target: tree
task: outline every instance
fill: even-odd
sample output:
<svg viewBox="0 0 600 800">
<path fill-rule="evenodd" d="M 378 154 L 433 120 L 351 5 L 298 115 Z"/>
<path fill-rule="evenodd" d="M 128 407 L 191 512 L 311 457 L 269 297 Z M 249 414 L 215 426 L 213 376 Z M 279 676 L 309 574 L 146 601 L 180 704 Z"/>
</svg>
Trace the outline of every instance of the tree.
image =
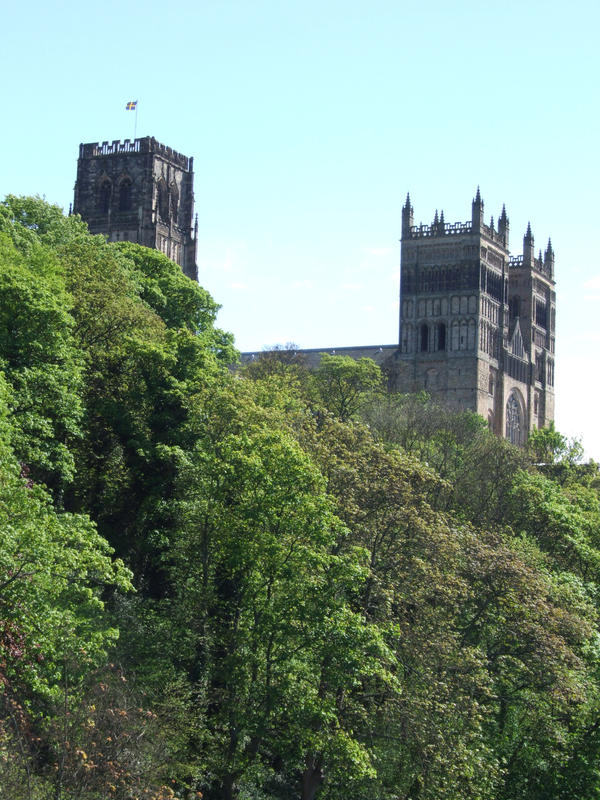
<svg viewBox="0 0 600 800">
<path fill-rule="evenodd" d="M 361 544 L 369 552 L 369 573 L 360 588 L 361 609 L 367 619 L 376 620 L 396 658 L 398 691 L 371 692 L 371 713 L 362 718 L 362 734 L 374 743 L 379 775 L 366 792 L 371 795 L 431 798 L 518 796 L 529 773 L 543 786 L 545 770 L 555 771 L 568 748 L 563 745 L 571 727 L 580 727 L 582 710 L 595 692 L 588 657 L 595 613 L 589 597 L 573 583 L 549 575 L 538 548 L 530 540 L 518 541 L 485 528 L 475 529 L 449 514 L 436 511 L 440 498 L 452 496 L 453 487 L 409 456 L 374 441 L 369 430 L 330 419 L 304 431 L 302 441 L 319 466 L 349 534 L 339 543 L 340 550 Z M 458 474 L 466 486 L 468 476 Z M 549 760 L 542 762 L 545 747 Z"/>
<path fill-rule="evenodd" d="M 343 421 L 350 419 L 358 410 L 368 395 L 382 388 L 382 375 L 380 369 L 371 359 L 365 358 L 355 360 L 347 356 L 339 356 L 324 354 L 314 375 L 314 380 L 322 402 L 328 410 Z"/>
<path fill-rule="evenodd" d="M 10 398 L 13 427 L 13 444 L 20 460 L 27 468 L 33 480 L 44 483 L 59 496 L 74 475 L 74 462 L 70 447 L 74 439 L 81 435 L 81 358 L 73 337 L 73 318 L 69 312 L 70 304 L 55 256 L 44 246 L 32 243 L 27 259 L 18 251 L 7 236 L 0 233 L 0 365 L 13 390 Z"/>
<path fill-rule="evenodd" d="M 171 646 L 185 657 L 189 673 L 196 683 L 207 734 L 199 747 L 211 779 L 205 789 L 209 798 L 235 798 L 243 785 L 259 784 L 278 770 L 304 787 L 302 797 L 311 800 L 328 771 L 338 769 L 357 775 L 370 771 L 368 752 L 353 734 L 344 711 L 363 676 L 384 670 L 385 648 L 375 628 L 365 624 L 348 603 L 362 579 L 363 567 L 357 550 L 336 556 L 334 542 L 341 532 L 322 487 L 320 475 L 289 434 L 273 426 L 274 419 L 253 404 L 248 385 L 240 386 L 234 380 L 231 386 L 195 397 L 191 424 L 196 432 L 196 446 L 183 461 L 179 497 L 181 528 L 169 554 L 176 596 L 168 605 L 177 639 Z"/>
<path fill-rule="evenodd" d="M 0 229 L 9 234 L 18 250 L 24 254 L 29 255 L 41 244 L 49 251 L 53 251 L 60 246 L 78 239 L 84 239 L 89 236 L 87 226 L 78 215 L 65 216 L 61 208 L 50 204 L 39 197 L 33 197 L 8 195 L 0 204 Z"/>
<path fill-rule="evenodd" d="M 182 445 L 187 414 L 186 399 L 196 384 L 214 382 L 220 373 L 224 373 L 232 351 L 230 338 L 212 326 L 217 308 L 209 295 L 182 275 L 180 269 L 161 254 L 133 245 L 115 247 L 104 242 L 101 237 L 89 237 L 68 242 L 59 251 L 67 286 L 72 298 L 75 338 L 85 358 L 82 427 L 85 435 L 74 447 L 78 472 L 65 500 L 73 510 L 87 509 L 100 526 L 100 530 L 134 569 L 137 585 L 157 595 L 168 592 L 167 577 L 159 566 L 162 550 L 169 545 L 170 508 L 164 501 L 175 473 L 169 448 Z"/>
<path fill-rule="evenodd" d="M 527 448 L 534 462 L 545 465 L 553 465 L 561 462 L 573 465 L 580 462 L 583 456 L 583 448 L 580 441 L 576 439 L 569 440 L 555 429 L 554 421 L 551 421 L 548 427 L 535 429 L 530 432 L 527 442 Z"/>
<path fill-rule="evenodd" d="M 528 460 L 523 450 L 492 434 L 481 417 L 471 412 L 457 411 L 435 401 L 423 392 L 417 395 L 400 395 L 391 393 L 383 398 L 378 398 L 364 407 L 363 416 L 378 439 L 390 446 L 396 445 L 433 468 L 445 482 L 445 489 L 430 500 L 439 510 L 451 510 L 477 525 L 500 524 L 504 516 L 506 502 L 517 472 L 527 466 Z"/>
<path fill-rule="evenodd" d="M 130 242 L 121 242 L 116 245 L 119 251 L 126 259 L 132 273 L 139 282 L 139 295 L 161 318 L 170 329 L 185 329 L 195 334 L 203 349 L 212 353 L 224 367 L 229 367 L 238 360 L 238 354 L 233 345 L 233 336 L 215 327 L 216 316 L 220 307 L 213 299 L 208 292 L 183 274 L 180 267 L 161 253 Z"/>
<path fill-rule="evenodd" d="M 4 730 L 6 750 L 11 755 L 3 760 L 11 780 L 20 779 L 31 790 L 40 741 L 49 746 L 46 724 L 60 713 L 77 696 L 88 669 L 102 662 L 118 634 L 104 612 L 103 593 L 113 590 L 127 591 L 130 587 L 130 574 L 119 561 L 113 561 L 111 549 L 87 517 L 56 512 L 46 491 L 21 474 L 22 470 L 10 447 L 11 423 L 6 401 L 10 392 L 3 377 L 0 382 L 0 571 L 0 732 Z M 61 739 L 53 743 L 63 755 Z M 60 784 L 63 769 L 59 766 L 57 780 Z"/>
</svg>

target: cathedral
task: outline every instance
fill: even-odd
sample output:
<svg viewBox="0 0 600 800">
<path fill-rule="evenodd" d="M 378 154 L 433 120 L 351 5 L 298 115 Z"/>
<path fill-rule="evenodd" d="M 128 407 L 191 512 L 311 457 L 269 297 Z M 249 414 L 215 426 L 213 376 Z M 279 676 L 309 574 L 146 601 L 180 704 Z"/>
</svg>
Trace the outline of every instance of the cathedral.
<svg viewBox="0 0 600 800">
<path fill-rule="evenodd" d="M 522 255 L 509 255 L 509 221 L 504 207 L 496 223 L 484 223 L 484 204 L 478 189 L 472 204 L 470 221 L 446 224 L 443 213 L 436 213 L 432 223 L 414 225 L 414 212 L 409 195 L 402 210 L 399 340 L 397 344 L 304 350 L 297 352 L 309 366 L 316 366 L 324 352 L 374 359 L 387 373 L 390 388 L 404 393 L 424 390 L 446 405 L 480 413 L 494 432 L 521 446 L 532 428 L 547 426 L 554 418 L 555 303 L 554 256 L 550 240 L 544 253 L 534 254 L 534 238 L 529 225 L 524 237 Z M 102 233 L 111 241 L 131 241 L 160 250 L 179 265 L 187 276 L 197 280 L 196 252 L 197 220 L 193 226 L 193 161 L 149 137 L 139 139 L 80 145 L 73 211 L 81 215 L 92 233 Z M 260 357 L 261 353 L 242 353 L 243 363 Z"/>
</svg>

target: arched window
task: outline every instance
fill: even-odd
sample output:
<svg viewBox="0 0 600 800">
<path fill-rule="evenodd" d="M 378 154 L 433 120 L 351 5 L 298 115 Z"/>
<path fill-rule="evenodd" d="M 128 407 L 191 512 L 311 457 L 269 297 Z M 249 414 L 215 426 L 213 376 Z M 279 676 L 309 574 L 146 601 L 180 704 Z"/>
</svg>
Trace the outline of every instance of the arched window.
<svg viewBox="0 0 600 800">
<path fill-rule="evenodd" d="M 460 320 L 460 331 L 459 350 L 466 350 L 468 345 L 467 339 L 468 337 L 468 324 L 467 320 Z"/>
<path fill-rule="evenodd" d="M 104 179 L 100 185 L 98 196 L 98 207 L 101 213 L 108 213 L 110 207 L 112 191 L 112 185 L 109 179 Z"/>
<path fill-rule="evenodd" d="M 446 326 L 443 322 L 436 325 L 436 351 L 446 351 Z"/>
<path fill-rule="evenodd" d="M 475 350 L 476 336 L 476 327 L 474 319 L 470 319 L 468 323 L 468 330 L 467 349 L 471 350 Z"/>
<path fill-rule="evenodd" d="M 554 362 L 548 358 L 547 365 L 547 379 L 550 386 L 554 386 Z"/>
<path fill-rule="evenodd" d="M 159 217 L 164 221 L 168 221 L 169 217 L 169 197 L 167 187 L 164 181 L 160 180 L 158 184 L 157 193 L 157 208 Z"/>
<path fill-rule="evenodd" d="M 451 324 L 451 350 L 456 351 L 460 349 L 460 326 L 458 320 L 453 320 Z"/>
<path fill-rule="evenodd" d="M 428 352 L 429 348 L 429 327 L 425 324 L 420 325 L 420 352 Z"/>
<path fill-rule="evenodd" d="M 524 439 L 523 422 L 523 417 L 520 403 L 514 391 L 509 396 L 506 407 L 506 437 L 511 443 L 519 446 L 523 444 Z"/>
<path fill-rule="evenodd" d="M 536 324 L 545 329 L 547 328 L 547 320 L 548 316 L 546 303 L 542 301 L 536 299 L 535 304 L 535 320 Z"/>
<path fill-rule="evenodd" d="M 119 211 L 127 211 L 131 210 L 132 204 L 132 181 L 128 178 L 124 178 L 121 182 L 119 188 Z"/>
</svg>

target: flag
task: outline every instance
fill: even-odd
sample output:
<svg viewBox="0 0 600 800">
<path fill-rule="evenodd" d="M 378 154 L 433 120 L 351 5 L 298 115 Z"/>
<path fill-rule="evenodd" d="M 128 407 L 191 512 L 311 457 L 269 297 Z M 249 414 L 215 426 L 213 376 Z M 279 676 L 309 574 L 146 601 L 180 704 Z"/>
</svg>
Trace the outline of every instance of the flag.
<svg viewBox="0 0 600 800">
<path fill-rule="evenodd" d="M 126 105 L 126 110 L 136 110 L 137 104 L 137 100 L 135 101 L 129 101 Z"/>
</svg>

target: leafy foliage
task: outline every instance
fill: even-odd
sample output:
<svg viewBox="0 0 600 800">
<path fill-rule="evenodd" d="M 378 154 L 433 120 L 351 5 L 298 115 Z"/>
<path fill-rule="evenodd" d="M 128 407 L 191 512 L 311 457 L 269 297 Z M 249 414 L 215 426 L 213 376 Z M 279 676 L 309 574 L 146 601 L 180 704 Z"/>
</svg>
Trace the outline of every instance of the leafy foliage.
<svg viewBox="0 0 600 800">
<path fill-rule="evenodd" d="M 73 478 L 74 464 L 69 441 L 80 434 L 81 404 L 79 392 L 81 387 L 81 364 L 72 337 L 73 320 L 69 312 L 68 297 L 61 285 L 55 257 L 42 246 L 32 247 L 29 260 L 19 253 L 6 235 L 0 233 L 0 366 L 12 388 L 10 401 L 14 423 L 13 444 L 21 461 L 26 464 L 33 477 L 56 489 Z"/>
<path fill-rule="evenodd" d="M 356 361 L 348 356 L 339 356 L 324 354 L 315 373 L 315 384 L 324 406 L 332 413 L 343 421 L 347 421 L 359 410 L 367 395 L 381 388 L 382 384 L 381 372 L 373 361 L 367 358 L 362 358 Z"/>
<path fill-rule="evenodd" d="M 164 256 L 131 243 L 110 244 L 87 233 L 85 224 L 36 198 L 8 197 L 0 206 L 0 783 L 15 800 L 188 800 L 204 795 L 208 800 L 373 798 L 377 800 L 534 800 L 600 797 L 599 657 L 600 478 L 597 464 L 581 464 L 581 447 L 552 429 L 533 432 L 523 451 L 491 435 L 479 416 L 445 409 L 425 395 L 388 394 L 374 362 L 324 355 L 317 371 L 309 372 L 290 344 L 233 373 L 236 356 L 231 336 L 216 328 L 217 303 Z"/>
</svg>

